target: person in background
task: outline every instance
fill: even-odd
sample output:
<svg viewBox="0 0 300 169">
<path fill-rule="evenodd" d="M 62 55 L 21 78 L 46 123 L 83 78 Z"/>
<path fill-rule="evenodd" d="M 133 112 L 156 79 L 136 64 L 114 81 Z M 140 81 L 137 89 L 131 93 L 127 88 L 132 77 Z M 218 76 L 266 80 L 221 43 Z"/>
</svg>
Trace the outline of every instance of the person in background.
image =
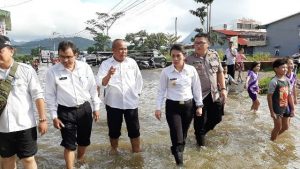
<svg viewBox="0 0 300 169">
<path fill-rule="evenodd" d="M 200 81 L 198 74 L 195 68 L 192 66 L 184 63 L 185 57 L 185 51 L 182 45 L 175 44 L 171 47 L 170 52 L 172 59 L 173 64 L 163 69 L 160 78 L 160 82 L 157 99 L 155 115 L 158 120 L 161 120 L 161 112 L 162 104 L 166 95 L 166 117 L 170 131 L 171 141 L 172 142 L 171 151 L 174 156 L 177 165 L 183 165 L 183 153 L 188 130 L 194 114 L 194 110 L 196 112 L 196 116 L 202 116 L 202 109 L 203 105 L 202 100 L 202 95 Z M 196 106 L 196 111 L 193 106 L 194 101 Z"/>
<path fill-rule="evenodd" d="M 258 73 L 260 69 L 260 63 L 258 62 L 253 62 L 251 65 L 250 70 L 248 72 L 247 78 L 245 84 L 245 89 L 247 89 L 249 96 L 252 100 L 252 105 L 250 110 L 254 110 L 255 113 L 258 109 L 260 105 L 260 103 L 257 97 L 259 92 L 258 77 Z"/>
<path fill-rule="evenodd" d="M 74 43 L 67 41 L 61 41 L 58 46 L 58 53 L 60 62 L 49 68 L 46 74 L 45 96 L 47 105 L 48 112 L 50 113 L 52 118 L 54 127 L 60 129 L 62 138 L 61 144 L 64 148 L 64 157 L 67 169 L 71 169 L 74 167 L 75 157 L 75 151 L 77 148 L 77 160 L 80 165 L 85 163 L 84 156 L 87 148 L 90 144 L 90 141 L 93 119 L 94 118 L 96 122 L 99 118 L 100 100 L 97 93 L 97 87 L 92 69 L 88 64 L 81 61 L 76 60 L 78 52 Z"/>
<path fill-rule="evenodd" d="M 241 73 L 244 69 L 244 65 L 243 61 L 246 60 L 246 56 L 244 54 L 244 48 L 240 48 L 239 47 L 238 52 L 236 56 L 236 69 L 238 72 L 238 76 L 237 81 L 239 82 L 243 82 L 242 78 Z"/>
<path fill-rule="evenodd" d="M 287 62 L 288 69 L 286 75 L 286 76 L 288 79 L 290 83 L 291 93 L 293 98 L 294 104 L 295 105 L 297 105 L 297 93 L 296 91 L 297 77 L 296 73 L 293 72 L 295 67 L 294 64 L 293 59 L 291 58 L 287 58 L 286 62 Z M 289 118 L 289 124 L 291 119 L 292 118 Z M 289 104 L 289 110 L 291 106 Z"/>
<path fill-rule="evenodd" d="M 119 138 L 121 134 L 121 129 L 124 115 L 127 128 L 129 138 L 130 138 L 133 153 L 137 153 L 141 151 L 140 142 L 140 128 L 138 114 L 138 107 L 139 97 L 141 93 L 142 89 L 143 81 L 140 70 L 135 60 L 131 58 L 127 57 L 127 47 L 124 40 L 120 39 L 115 39 L 112 44 L 113 56 L 107 60 L 103 61 L 99 68 L 97 76 L 98 86 L 104 87 L 104 102 L 106 106 L 107 116 L 107 122 L 108 124 L 111 149 L 110 153 L 113 155 L 118 153 L 118 146 Z"/>
<path fill-rule="evenodd" d="M 238 85 L 238 81 L 237 83 L 233 78 L 234 77 L 230 77 L 232 76 L 228 74 L 228 69 L 226 63 L 224 63 L 223 65 L 222 63 L 224 78 L 225 78 L 225 82 L 226 90 L 229 91 L 229 86 L 227 86 L 233 84 Z"/>
<path fill-rule="evenodd" d="M 46 133 L 48 128 L 47 122 L 43 92 L 36 73 L 34 69 L 29 65 L 22 63 L 17 63 L 13 58 L 14 50 L 8 37 L 0 35 L 0 92 L 0 108 L 0 141 L 1 169 L 13 169 L 17 168 L 16 163 L 16 154 L 22 163 L 25 169 L 37 169 L 37 166 L 34 155 L 38 152 L 37 141 L 37 127 L 40 134 L 42 135 Z M 37 125 L 35 112 L 38 112 L 38 123 Z M 5 89 L 11 87 L 10 92 Z M 6 83 L 8 79 L 9 83 Z M 34 104 L 36 108 L 35 110 Z"/>
<path fill-rule="evenodd" d="M 86 62 L 86 58 L 84 54 L 83 53 L 81 60 L 82 62 Z"/>
<path fill-rule="evenodd" d="M 284 131 L 288 129 L 289 125 L 289 119 L 294 116 L 294 104 L 289 81 L 286 77 L 286 75 L 288 68 L 287 63 L 285 59 L 278 59 L 273 62 L 273 69 L 275 73 L 275 78 L 274 76 L 269 84 L 269 86 L 267 98 L 269 108 L 271 117 L 272 117 L 274 123 L 274 127 L 271 133 L 271 140 L 274 141 L 276 140 L 278 135 L 282 134 Z"/>
<path fill-rule="evenodd" d="M 222 66 L 217 52 L 208 49 L 209 45 L 209 38 L 207 34 L 196 34 L 194 42 L 195 53 L 193 55 L 186 57 L 186 63 L 194 66 L 196 69 L 200 78 L 201 84 L 202 95 L 204 106 L 202 109 L 202 115 L 198 117 L 195 112 L 194 119 L 194 124 L 195 134 L 198 146 L 205 146 L 205 137 L 206 133 L 214 128 L 222 119 L 222 105 L 226 102 L 227 94 Z"/>
<path fill-rule="evenodd" d="M 235 63 L 237 52 L 237 51 L 233 46 L 233 41 L 230 40 L 228 43 L 229 47 L 227 48 L 225 52 L 226 58 L 226 62 L 228 69 L 228 74 L 230 74 L 234 79 L 235 77 Z"/>
</svg>

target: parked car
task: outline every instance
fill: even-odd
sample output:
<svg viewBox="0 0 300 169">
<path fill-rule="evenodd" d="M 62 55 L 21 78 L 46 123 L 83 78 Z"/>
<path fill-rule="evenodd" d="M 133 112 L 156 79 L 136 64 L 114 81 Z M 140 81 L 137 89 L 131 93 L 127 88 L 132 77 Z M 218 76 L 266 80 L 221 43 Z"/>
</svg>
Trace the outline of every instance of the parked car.
<svg viewBox="0 0 300 169">
<path fill-rule="evenodd" d="M 87 63 L 92 65 L 93 66 L 97 65 L 97 61 L 98 63 L 97 58 L 95 54 L 85 54 L 86 62 Z"/>
<path fill-rule="evenodd" d="M 96 55 L 97 59 L 97 64 L 100 64 L 105 60 L 111 57 L 113 54 L 111 51 L 98 51 L 94 53 Z"/>
<path fill-rule="evenodd" d="M 136 60 L 138 64 L 139 63 L 142 63 L 144 67 L 144 65 L 146 61 L 149 65 L 149 68 L 154 68 L 159 67 L 163 68 L 166 67 L 167 61 L 166 57 L 157 50 L 151 50 L 147 51 L 141 51 L 129 52 L 128 56 Z"/>
</svg>

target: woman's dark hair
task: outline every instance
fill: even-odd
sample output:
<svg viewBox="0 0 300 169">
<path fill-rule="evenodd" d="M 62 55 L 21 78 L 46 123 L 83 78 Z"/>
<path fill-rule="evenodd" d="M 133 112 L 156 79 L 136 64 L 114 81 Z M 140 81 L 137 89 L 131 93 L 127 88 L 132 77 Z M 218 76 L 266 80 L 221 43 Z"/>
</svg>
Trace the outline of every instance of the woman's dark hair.
<svg viewBox="0 0 300 169">
<path fill-rule="evenodd" d="M 171 51 L 174 50 L 181 51 L 179 52 L 183 53 L 184 56 L 186 53 L 184 46 L 180 44 L 173 44 L 171 48 L 170 49 L 170 54 L 171 56 Z"/>
<path fill-rule="evenodd" d="M 78 54 L 78 51 L 76 46 L 73 42 L 69 41 L 61 41 L 58 46 L 58 51 L 62 51 L 64 52 L 69 48 L 73 49 L 72 50 L 74 55 Z"/>
<path fill-rule="evenodd" d="M 237 52 L 238 50 L 238 52 L 244 49 L 245 48 L 238 48 Z"/>
<path fill-rule="evenodd" d="M 252 70 L 253 72 L 253 70 L 256 66 L 260 64 L 260 62 L 257 62 L 255 61 L 251 63 L 250 70 Z"/>
<path fill-rule="evenodd" d="M 287 64 L 287 59 L 278 59 L 274 61 L 273 64 L 273 69 L 276 68 L 280 67 L 282 65 Z"/>
</svg>

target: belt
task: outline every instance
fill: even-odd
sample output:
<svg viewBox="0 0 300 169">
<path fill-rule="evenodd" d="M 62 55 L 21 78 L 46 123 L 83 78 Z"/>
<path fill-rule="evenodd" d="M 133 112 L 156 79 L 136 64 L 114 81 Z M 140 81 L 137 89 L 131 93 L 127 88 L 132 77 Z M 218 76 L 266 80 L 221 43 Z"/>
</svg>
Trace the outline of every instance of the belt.
<svg viewBox="0 0 300 169">
<path fill-rule="evenodd" d="M 81 108 L 87 103 L 89 103 L 87 101 L 82 104 L 71 107 L 66 106 L 62 105 L 59 104 L 58 106 L 62 108 L 69 109 L 77 109 Z"/>
<path fill-rule="evenodd" d="M 190 99 L 185 101 L 176 101 L 168 99 L 166 100 L 169 101 L 180 104 L 181 105 L 187 104 L 192 102 L 193 100 L 194 99 Z"/>
</svg>

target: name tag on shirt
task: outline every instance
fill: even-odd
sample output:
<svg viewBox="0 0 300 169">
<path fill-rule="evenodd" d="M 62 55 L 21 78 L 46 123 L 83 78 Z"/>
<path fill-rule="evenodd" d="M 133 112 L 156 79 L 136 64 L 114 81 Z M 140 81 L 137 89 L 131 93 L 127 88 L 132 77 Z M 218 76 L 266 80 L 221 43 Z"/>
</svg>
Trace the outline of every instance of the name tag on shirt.
<svg viewBox="0 0 300 169">
<path fill-rule="evenodd" d="M 66 80 L 68 78 L 66 77 L 60 77 L 59 80 Z"/>
</svg>

